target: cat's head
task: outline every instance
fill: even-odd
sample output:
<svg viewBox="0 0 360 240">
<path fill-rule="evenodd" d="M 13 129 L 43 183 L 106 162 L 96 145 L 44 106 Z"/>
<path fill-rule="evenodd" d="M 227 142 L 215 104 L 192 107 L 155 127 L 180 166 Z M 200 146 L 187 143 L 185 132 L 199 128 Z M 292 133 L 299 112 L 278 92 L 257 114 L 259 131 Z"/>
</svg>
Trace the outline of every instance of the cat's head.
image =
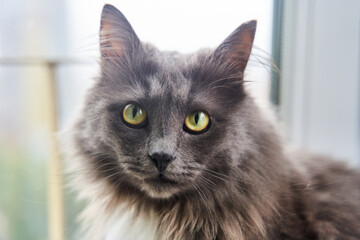
<svg viewBox="0 0 360 240">
<path fill-rule="evenodd" d="M 89 155 L 89 161 L 96 170 L 99 177 L 106 179 L 116 188 L 126 186 L 153 198 L 166 198 L 191 191 L 196 191 L 198 186 L 216 181 L 229 172 L 235 163 L 231 153 L 242 141 L 238 135 L 247 113 L 243 105 L 247 97 L 243 87 L 243 76 L 251 50 L 256 27 L 256 20 L 245 23 L 238 28 L 214 51 L 201 51 L 192 55 L 183 55 L 173 52 L 162 52 L 150 45 L 142 43 L 122 13 L 112 6 L 106 4 L 102 13 L 100 34 L 101 66 L 100 78 L 88 95 L 85 113 L 80 124 L 85 133 L 78 138 L 84 152 Z M 244 139 L 247 133 L 243 129 Z"/>
</svg>

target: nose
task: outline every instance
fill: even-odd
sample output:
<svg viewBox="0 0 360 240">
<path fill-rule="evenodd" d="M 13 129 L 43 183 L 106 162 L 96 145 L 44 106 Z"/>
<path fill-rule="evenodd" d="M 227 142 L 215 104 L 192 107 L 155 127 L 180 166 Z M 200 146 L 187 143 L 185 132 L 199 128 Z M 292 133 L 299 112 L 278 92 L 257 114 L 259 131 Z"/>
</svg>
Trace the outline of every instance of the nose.
<svg viewBox="0 0 360 240">
<path fill-rule="evenodd" d="M 160 173 L 164 172 L 166 168 L 175 158 L 173 155 L 167 153 L 161 152 L 156 152 L 149 155 L 149 156 L 151 160 L 155 165 Z"/>
</svg>

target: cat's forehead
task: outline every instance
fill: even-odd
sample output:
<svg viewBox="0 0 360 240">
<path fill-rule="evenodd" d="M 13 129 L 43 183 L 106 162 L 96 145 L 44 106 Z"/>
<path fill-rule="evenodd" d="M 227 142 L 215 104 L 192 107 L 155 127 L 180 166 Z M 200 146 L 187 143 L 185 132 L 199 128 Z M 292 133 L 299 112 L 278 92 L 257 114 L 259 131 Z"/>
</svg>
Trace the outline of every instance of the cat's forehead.
<svg viewBox="0 0 360 240">
<path fill-rule="evenodd" d="M 147 51 L 151 52 L 151 61 L 153 61 L 157 67 L 155 71 L 145 77 L 145 81 L 147 82 L 147 88 L 142 92 L 151 98 L 163 97 L 170 95 L 173 99 L 182 100 L 186 100 L 189 96 L 192 86 L 192 81 L 185 73 L 194 60 L 196 54 L 186 55 L 177 52 L 165 51 L 160 51 L 152 46 L 146 45 Z"/>
<path fill-rule="evenodd" d="M 186 58 L 179 54 L 171 52 L 160 53 L 157 57 L 158 71 L 154 74 L 146 77 L 149 85 L 148 93 L 150 97 L 157 97 L 166 95 L 171 94 L 173 98 L 183 99 L 187 98 L 191 89 L 192 84 L 191 80 L 186 77 L 183 73 L 186 68 L 187 64 Z"/>
<path fill-rule="evenodd" d="M 217 100 L 217 96 L 206 91 L 206 83 L 201 83 L 202 78 L 193 73 L 200 71 L 195 66 L 202 66 L 205 59 L 211 54 L 211 50 L 207 49 L 190 54 L 185 55 L 177 52 L 161 51 L 149 44 L 144 44 L 144 58 L 140 58 L 137 65 L 131 67 L 111 68 L 110 73 L 122 72 L 125 71 L 125 74 L 120 76 L 115 74 L 110 77 L 116 83 L 106 87 L 111 93 L 107 92 L 107 96 L 113 96 L 117 101 L 124 102 L 138 102 L 145 105 L 151 104 L 157 106 L 159 101 L 163 105 L 179 107 L 181 105 L 191 106 L 195 105 L 204 108 L 213 106 Z M 200 72 L 207 74 L 201 69 Z"/>
<path fill-rule="evenodd" d="M 182 76 L 177 74 L 173 74 L 169 75 L 162 74 L 158 75 L 149 76 L 147 80 L 149 83 L 148 96 L 151 98 L 163 97 L 170 94 L 173 98 L 180 100 L 184 100 L 188 98 L 191 88 L 191 82 L 187 79 Z"/>
</svg>

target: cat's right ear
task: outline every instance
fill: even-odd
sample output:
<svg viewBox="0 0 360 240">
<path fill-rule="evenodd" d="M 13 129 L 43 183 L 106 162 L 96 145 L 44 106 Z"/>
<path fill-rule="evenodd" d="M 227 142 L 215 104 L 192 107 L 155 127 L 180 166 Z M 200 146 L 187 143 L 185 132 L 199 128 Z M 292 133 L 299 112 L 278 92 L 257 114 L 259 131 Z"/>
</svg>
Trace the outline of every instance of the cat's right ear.
<svg viewBox="0 0 360 240">
<path fill-rule="evenodd" d="M 233 70 L 238 72 L 243 73 L 246 67 L 252 48 L 256 30 L 257 23 L 256 19 L 248 22 L 244 23 L 239 27 L 215 50 L 214 55 L 216 58 L 220 58 L 220 61 L 224 62 L 233 68 Z"/>
<path fill-rule="evenodd" d="M 127 58 L 131 56 L 137 52 L 141 46 L 140 41 L 132 27 L 128 21 L 122 13 L 118 9 L 111 5 L 106 4 L 102 11 L 100 29 L 100 46 L 101 56 L 102 60 L 114 60 Z"/>
</svg>

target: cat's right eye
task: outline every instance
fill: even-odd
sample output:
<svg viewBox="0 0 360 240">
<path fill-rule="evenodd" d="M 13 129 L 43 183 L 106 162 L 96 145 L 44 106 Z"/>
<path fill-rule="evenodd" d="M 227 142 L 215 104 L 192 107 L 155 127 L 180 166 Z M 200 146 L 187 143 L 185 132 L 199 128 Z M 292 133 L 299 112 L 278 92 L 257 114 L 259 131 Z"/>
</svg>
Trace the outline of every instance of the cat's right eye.
<svg viewBox="0 0 360 240">
<path fill-rule="evenodd" d="M 124 121 L 126 125 L 137 128 L 142 127 L 145 125 L 147 119 L 147 115 L 145 110 L 141 107 L 136 104 L 131 104 L 133 103 L 129 104 L 128 104 L 124 107 L 122 116 Z"/>
</svg>

